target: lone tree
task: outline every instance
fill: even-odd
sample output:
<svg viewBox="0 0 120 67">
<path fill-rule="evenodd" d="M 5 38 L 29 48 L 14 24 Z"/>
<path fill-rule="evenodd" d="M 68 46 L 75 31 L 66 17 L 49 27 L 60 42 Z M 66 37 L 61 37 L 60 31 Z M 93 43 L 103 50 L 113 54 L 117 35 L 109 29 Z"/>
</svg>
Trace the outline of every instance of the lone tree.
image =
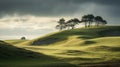
<svg viewBox="0 0 120 67">
<path fill-rule="evenodd" d="M 88 23 L 89 23 L 88 27 L 91 27 L 92 25 L 93 20 L 94 22 L 94 15 L 90 14 L 87 15 L 88 19 Z"/>
<path fill-rule="evenodd" d="M 96 23 L 96 26 L 98 26 L 102 23 L 103 19 L 101 16 L 96 16 L 94 19 Z"/>
<path fill-rule="evenodd" d="M 64 30 L 62 29 L 66 28 L 65 21 L 65 20 L 66 19 L 62 18 L 58 21 L 58 26 L 57 24 L 56 29 Z"/>
<path fill-rule="evenodd" d="M 82 17 L 81 22 L 84 22 L 85 24 L 85 28 L 87 28 L 88 17 L 89 16 L 85 15 L 83 16 Z"/>
<path fill-rule="evenodd" d="M 80 22 L 78 18 L 73 18 L 75 19 L 71 19 L 66 22 L 66 27 L 68 27 L 68 30 L 70 26 L 73 30 L 74 29 L 76 25 L 80 23 Z"/>
<path fill-rule="evenodd" d="M 21 37 L 21 40 L 26 40 L 26 38 L 25 37 Z"/>
<path fill-rule="evenodd" d="M 106 20 L 102 20 L 102 25 L 106 25 L 107 23 L 107 21 Z"/>
</svg>

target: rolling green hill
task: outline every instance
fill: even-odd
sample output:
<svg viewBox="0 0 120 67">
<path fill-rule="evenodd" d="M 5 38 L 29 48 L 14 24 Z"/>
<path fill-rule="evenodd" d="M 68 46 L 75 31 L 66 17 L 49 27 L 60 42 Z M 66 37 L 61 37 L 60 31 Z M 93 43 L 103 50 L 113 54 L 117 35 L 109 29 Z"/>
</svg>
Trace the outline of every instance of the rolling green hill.
<svg viewBox="0 0 120 67">
<path fill-rule="evenodd" d="M 15 39 L 13 40 L 3 40 L 7 43 L 12 44 L 14 45 L 20 43 L 27 41 L 30 41 L 28 40 L 23 40 L 19 39 Z"/>
<path fill-rule="evenodd" d="M 23 48 L 37 52 L 38 52 L 55 57 L 69 63 L 83 67 L 105 67 L 109 66 L 111 67 L 120 66 L 120 26 L 104 26 L 106 27 L 101 27 L 85 28 L 81 28 L 69 30 L 66 30 L 58 32 L 51 34 L 38 38 L 28 41 L 16 44 L 17 47 L 19 47 Z"/>
<path fill-rule="evenodd" d="M 24 45 L 47 45 L 52 44 L 53 46 L 53 44 L 58 42 L 67 40 L 71 37 L 75 36 L 79 38 L 78 39 L 86 40 L 95 38 L 106 37 L 120 36 L 120 26 L 107 26 L 105 27 L 90 28 L 85 28 L 87 29 L 83 28 L 80 28 L 72 30 L 68 30 L 62 31 L 52 34 L 47 35 L 39 38 L 37 38 L 33 40 L 25 42 L 22 44 L 27 43 Z"/>
<path fill-rule="evenodd" d="M 18 48 L 9 44 L 4 42 L 5 41 L 0 41 L 0 67 L 65 67 L 72 66 L 70 67 L 75 67 L 77 66 L 67 63 L 66 63 L 62 61 L 52 57 L 45 55 L 44 55 L 41 53 L 33 52 L 29 50 L 21 49 L 23 48 Z"/>
</svg>

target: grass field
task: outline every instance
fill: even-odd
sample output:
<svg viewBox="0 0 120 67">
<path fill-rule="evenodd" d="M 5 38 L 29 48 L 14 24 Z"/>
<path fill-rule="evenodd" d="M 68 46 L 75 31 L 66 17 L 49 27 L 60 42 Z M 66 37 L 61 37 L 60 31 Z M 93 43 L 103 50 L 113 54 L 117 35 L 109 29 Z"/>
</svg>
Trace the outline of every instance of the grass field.
<svg viewBox="0 0 120 67">
<path fill-rule="evenodd" d="M 105 26 L 107 27 L 87 28 L 81 28 L 70 30 L 68 30 L 62 31 L 47 35 L 42 37 L 27 41 L 24 42 L 18 41 L 19 43 L 14 44 L 14 43 L 11 44 L 13 44 L 16 46 L 21 48 L 25 48 L 25 49 L 34 51 L 39 53 L 43 53 L 44 55 L 48 55 L 54 57 L 67 63 L 69 63 L 75 65 L 79 67 L 79 66 L 84 67 L 115 67 L 115 66 L 119 67 L 120 65 L 120 26 Z M 5 42 L 12 43 L 10 41 L 7 41 Z M 62 65 L 61 67 L 63 67 Z M 49 67 L 49 64 L 48 65 Z"/>
<path fill-rule="evenodd" d="M 41 53 L 34 52 L 20 48 L 15 47 L 9 44 L 4 42 L 5 41 L 0 41 L 0 67 L 76 67 L 76 66 L 71 64 L 58 59 L 47 55 L 45 55 Z"/>
<path fill-rule="evenodd" d="M 25 40 L 15 39 L 13 40 L 3 40 L 6 42 L 10 44 L 17 45 L 15 44 L 21 43 L 26 41 L 30 41 L 29 40 Z"/>
</svg>

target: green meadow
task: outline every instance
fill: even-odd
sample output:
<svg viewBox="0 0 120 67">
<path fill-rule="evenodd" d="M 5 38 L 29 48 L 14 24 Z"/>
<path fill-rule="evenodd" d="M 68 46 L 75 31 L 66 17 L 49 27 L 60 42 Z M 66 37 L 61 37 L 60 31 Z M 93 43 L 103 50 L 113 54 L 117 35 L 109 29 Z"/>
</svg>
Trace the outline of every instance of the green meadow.
<svg viewBox="0 0 120 67">
<path fill-rule="evenodd" d="M 2 49 L 0 49 L 1 54 L 0 56 L 1 60 L 0 63 L 0 67 L 10 67 L 11 64 L 11 67 L 109 67 L 115 67 L 120 66 L 120 26 L 101 26 L 101 27 L 83 28 L 79 28 L 70 30 L 66 30 L 49 34 L 35 39 L 29 40 L 5 40 L 0 42 L 1 47 L 0 48 L 4 48 Z M 5 45 L 8 44 L 9 42 L 9 45 Z M 7 66 L 4 66 L 5 65 Z"/>
</svg>

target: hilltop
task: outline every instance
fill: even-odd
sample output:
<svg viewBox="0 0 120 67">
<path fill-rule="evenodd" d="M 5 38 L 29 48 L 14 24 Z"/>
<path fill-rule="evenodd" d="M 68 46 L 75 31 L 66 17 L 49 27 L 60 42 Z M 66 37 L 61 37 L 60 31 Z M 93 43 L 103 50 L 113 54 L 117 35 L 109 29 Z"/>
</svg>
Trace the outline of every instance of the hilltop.
<svg viewBox="0 0 120 67">
<path fill-rule="evenodd" d="M 66 30 L 51 34 L 38 38 L 25 42 L 25 45 L 42 45 L 40 46 L 44 45 L 48 45 L 52 44 L 53 45 L 55 43 L 62 41 L 68 40 L 69 38 L 73 39 L 70 37 L 76 36 L 74 37 L 78 37 L 78 39 L 86 40 L 91 39 L 99 38 L 104 37 L 115 37 L 113 36 L 117 37 L 115 36 L 120 36 L 120 26 L 107 26 L 103 27 L 98 27 L 94 28 L 96 27 L 92 28 L 81 28 L 70 30 Z"/>
<path fill-rule="evenodd" d="M 113 67 L 117 65 L 117 66 L 119 65 L 120 67 L 120 41 L 119 43 L 120 37 L 120 26 L 105 26 L 101 27 L 85 28 L 79 28 L 70 30 L 66 30 L 58 32 L 41 37 L 31 40 L 16 44 L 17 47 L 20 47 L 37 52 L 38 52 L 55 57 L 56 57 L 65 61 L 66 62 L 80 66 L 84 66 L 89 67 L 96 66 L 94 67 L 100 66 L 104 67 L 109 66 Z"/>
</svg>

